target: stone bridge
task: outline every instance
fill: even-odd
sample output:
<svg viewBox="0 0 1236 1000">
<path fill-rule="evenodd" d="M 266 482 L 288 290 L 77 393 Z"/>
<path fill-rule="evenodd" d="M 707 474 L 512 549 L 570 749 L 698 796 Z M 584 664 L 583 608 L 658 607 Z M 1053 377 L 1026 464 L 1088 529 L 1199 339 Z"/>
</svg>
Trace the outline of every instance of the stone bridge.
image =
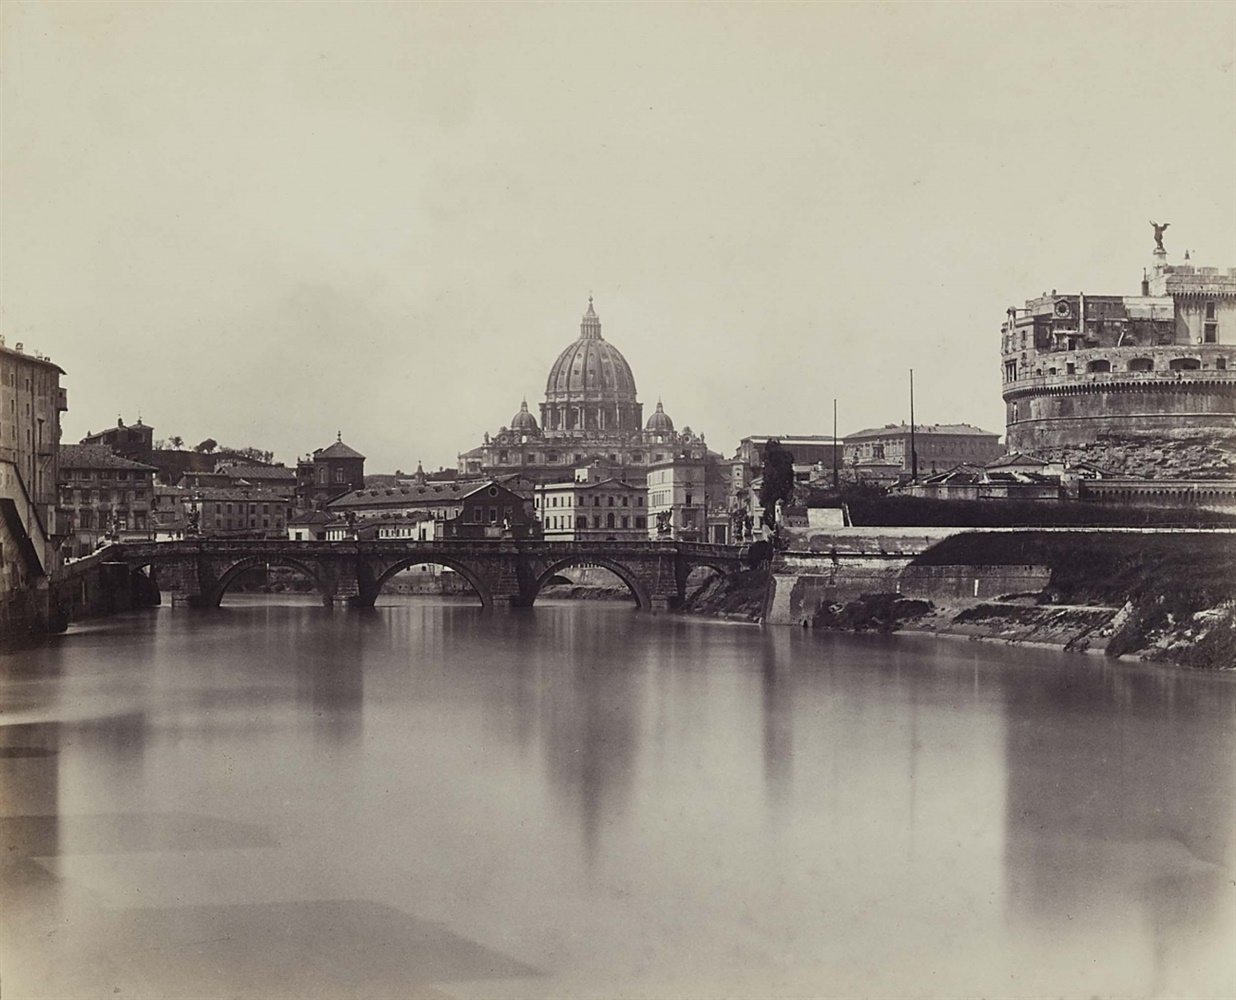
<svg viewBox="0 0 1236 1000">
<path fill-rule="evenodd" d="M 344 603 L 360 607 L 372 606 L 386 581 L 404 568 L 429 563 L 451 568 L 475 589 L 483 605 L 531 606 L 543 586 L 557 573 L 574 566 L 597 566 L 611 571 L 627 585 L 642 610 L 662 610 L 674 606 L 683 598 L 688 575 L 696 568 L 708 567 L 723 575 L 747 567 L 747 547 L 673 541 L 552 542 L 505 539 L 471 539 L 427 541 L 389 540 L 321 542 L 316 541 L 196 539 L 170 542 L 126 542 L 110 546 L 102 552 L 108 565 L 122 563 L 149 576 L 166 593 L 195 606 L 216 607 L 231 584 L 246 570 L 263 565 L 293 566 L 314 582 L 325 604 Z"/>
</svg>

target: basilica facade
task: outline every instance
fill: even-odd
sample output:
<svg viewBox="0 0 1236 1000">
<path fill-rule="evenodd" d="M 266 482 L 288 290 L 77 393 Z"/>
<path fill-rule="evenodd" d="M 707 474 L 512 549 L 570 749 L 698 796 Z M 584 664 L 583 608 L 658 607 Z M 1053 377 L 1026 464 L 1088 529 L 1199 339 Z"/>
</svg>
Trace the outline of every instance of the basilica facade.
<svg viewBox="0 0 1236 1000">
<path fill-rule="evenodd" d="M 688 426 L 678 431 L 660 402 L 645 423 L 632 370 L 620 351 L 602 336 L 601 322 L 590 297 L 578 337 L 561 352 L 548 373 L 544 402 L 539 405 L 539 421 L 524 401 L 508 427 L 503 427 L 495 434 L 486 434 L 480 446 L 458 456 L 458 474 L 462 477 L 500 477 L 516 475 L 535 482 L 554 482 L 573 478 L 573 470 L 584 465 L 607 466 L 613 478 L 643 484 L 648 467 L 681 456 L 704 459 L 708 452 L 702 435 L 694 435 Z"/>
</svg>

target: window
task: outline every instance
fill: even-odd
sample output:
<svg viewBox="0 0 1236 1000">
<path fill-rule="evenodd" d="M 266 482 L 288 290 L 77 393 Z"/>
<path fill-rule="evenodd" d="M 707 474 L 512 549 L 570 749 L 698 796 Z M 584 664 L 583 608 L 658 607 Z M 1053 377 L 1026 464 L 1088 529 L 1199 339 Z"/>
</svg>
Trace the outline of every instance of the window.
<svg viewBox="0 0 1236 1000">
<path fill-rule="evenodd" d="M 1221 357 L 1216 359 L 1215 366 L 1216 370 L 1226 370 L 1226 359 Z"/>
<path fill-rule="evenodd" d="M 483 520 L 483 510 L 478 506 L 473 508 L 472 509 L 472 521 L 475 523 L 481 523 Z"/>
<path fill-rule="evenodd" d="M 1191 370 L 1195 370 L 1200 369 L 1201 363 L 1198 358 L 1173 358 L 1169 363 L 1169 369 L 1174 371 Z"/>
<path fill-rule="evenodd" d="M 1216 320 L 1216 304 L 1213 300 L 1206 303 L 1205 310 L 1205 320 Z"/>
<path fill-rule="evenodd" d="M 622 496 L 622 506 L 627 507 L 629 506 L 629 502 L 630 498 L 627 496 Z"/>
<path fill-rule="evenodd" d="M 602 529 L 602 519 L 600 515 L 595 515 L 593 519 L 593 524 L 594 528 L 598 529 Z"/>
<path fill-rule="evenodd" d="M 1076 368 L 1075 363 L 1071 362 L 1066 363 L 1066 374 L 1071 375 L 1076 374 Z"/>
<path fill-rule="evenodd" d="M 606 523 L 607 528 L 611 529 L 615 528 L 615 516 L 613 512 L 607 514 Z"/>
<path fill-rule="evenodd" d="M 689 491 L 685 493 L 685 506 L 692 507 L 693 495 Z"/>
<path fill-rule="evenodd" d="M 1213 344 L 1218 342 L 1217 331 L 1217 322 L 1206 322 L 1204 326 L 1203 341 L 1208 344 Z"/>
<path fill-rule="evenodd" d="M 611 507 L 615 506 L 615 497 L 611 495 L 607 499 L 607 505 Z"/>
<path fill-rule="evenodd" d="M 342 484 L 346 482 L 345 470 L 341 467 L 337 467 L 334 471 L 334 482 L 337 484 Z"/>
<path fill-rule="evenodd" d="M 496 507 L 490 507 L 488 510 L 488 519 L 490 524 L 496 524 L 498 519 L 498 511 Z"/>
<path fill-rule="evenodd" d="M 646 529 L 647 525 L 646 518 L 645 516 L 636 516 L 635 521 L 635 527 L 638 529 Z"/>
<path fill-rule="evenodd" d="M 623 516 L 621 519 L 621 524 L 622 528 L 627 529 L 630 527 L 630 520 L 629 516 Z"/>
<path fill-rule="evenodd" d="M 1087 368 L 1088 373 L 1106 373 L 1111 371 L 1111 366 L 1110 361 L 1103 359 L 1088 361 Z"/>
<path fill-rule="evenodd" d="M 587 529 L 587 516 L 577 516 L 575 525 L 577 529 Z"/>
<path fill-rule="evenodd" d="M 1128 364 L 1128 371 L 1143 372 L 1153 371 L 1154 367 L 1154 363 L 1152 358 L 1133 358 Z"/>
</svg>

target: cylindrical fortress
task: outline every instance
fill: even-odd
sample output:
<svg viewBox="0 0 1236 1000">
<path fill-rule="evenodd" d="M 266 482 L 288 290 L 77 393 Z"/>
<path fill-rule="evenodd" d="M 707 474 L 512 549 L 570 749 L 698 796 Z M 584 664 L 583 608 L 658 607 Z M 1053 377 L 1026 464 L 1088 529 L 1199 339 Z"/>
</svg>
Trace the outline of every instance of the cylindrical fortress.
<svg viewBox="0 0 1236 1000">
<path fill-rule="evenodd" d="M 1023 309 L 1010 309 L 1002 331 L 1003 386 L 1008 450 L 1066 462 L 1084 459 L 1106 465 L 1111 471 L 1180 476 L 1229 475 L 1236 460 L 1236 268 L 1223 273 L 1213 268 L 1173 267 L 1160 260 L 1138 296 L 1098 296 L 1050 293 L 1028 301 Z"/>
</svg>

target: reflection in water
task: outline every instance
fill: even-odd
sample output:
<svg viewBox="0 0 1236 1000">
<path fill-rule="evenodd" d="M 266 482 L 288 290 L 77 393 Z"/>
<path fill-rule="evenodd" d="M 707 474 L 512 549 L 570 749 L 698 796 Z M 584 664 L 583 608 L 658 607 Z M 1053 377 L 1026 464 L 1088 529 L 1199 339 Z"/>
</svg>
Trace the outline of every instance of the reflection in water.
<svg viewBox="0 0 1236 1000">
<path fill-rule="evenodd" d="M 787 651 L 790 634 L 786 629 L 767 632 L 764 637 L 762 663 L 762 695 L 764 775 L 769 803 L 774 806 L 785 804 L 791 793 L 793 754 L 793 732 L 794 678 L 789 665 Z"/>
<path fill-rule="evenodd" d="M 1236 988 L 1227 949 L 1233 930 L 1233 728 L 1236 688 L 1228 678 L 1169 673 L 1006 647 L 902 638 L 833 636 L 634 614 L 625 606 L 555 603 L 485 613 L 469 604 L 407 598 L 367 612 L 241 598 L 214 614 L 174 608 L 124 618 L 0 662 L 6 713 L 0 718 L 1 954 L 7 996 L 653 995 L 1220 995 Z"/>
<path fill-rule="evenodd" d="M 1005 674 L 1013 724 L 1007 728 L 1009 918 L 1014 926 L 1048 946 L 1075 953 L 1080 966 L 1095 952 L 1108 951 L 1112 940 L 1129 948 L 1124 960 L 1141 968 L 1154 993 L 1191 992 L 1183 971 L 1199 958 L 1191 950 L 1206 928 L 1225 923 L 1232 929 L 1231 863 L 1236 854 L 1236 810 L 1233 803 L 1232 686 L 1199 684 L 1182 673 L 1112 668 L 1090 671 L 1057 671 L 1032 688 Z M 1067 933 L 1058 920 L 1062 911 L 1070 918 Z"/>
</svg>

